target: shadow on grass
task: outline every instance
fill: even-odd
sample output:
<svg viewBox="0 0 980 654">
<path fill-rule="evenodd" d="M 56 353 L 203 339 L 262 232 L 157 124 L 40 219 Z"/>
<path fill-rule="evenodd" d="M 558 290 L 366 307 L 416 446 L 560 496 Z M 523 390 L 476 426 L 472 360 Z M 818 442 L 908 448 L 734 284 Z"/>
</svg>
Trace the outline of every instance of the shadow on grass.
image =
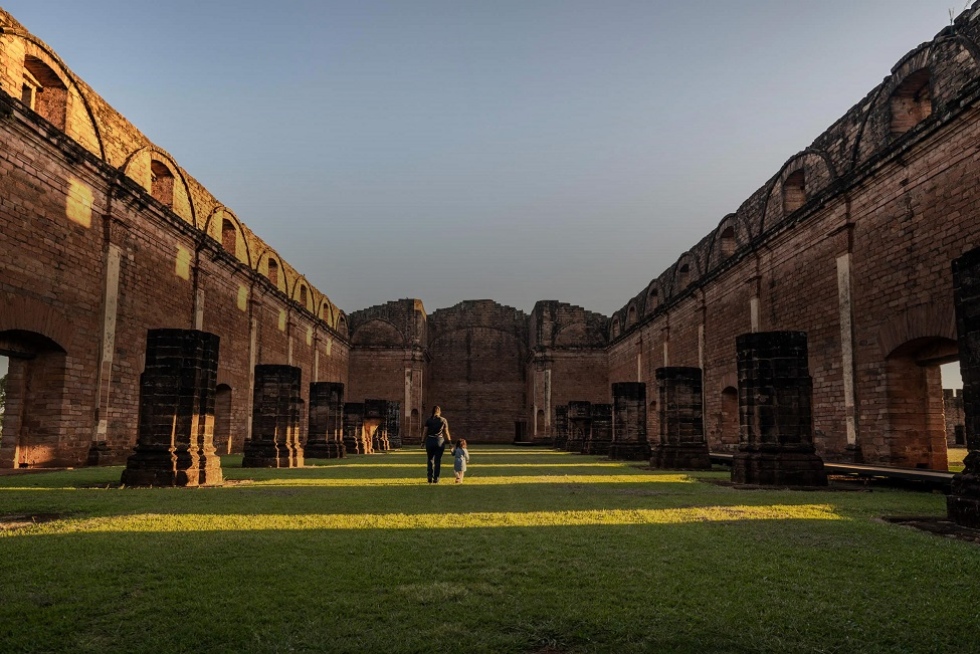
<svg viewBox="0 0 980 654">
<path fill-rule="evenodd" d="M 913 538 L 898 538 L 880 525 L 834 520 L 763 520 L 658 524 L 580 525 L 526 528 L 264 531 L 253 530 L 53 534 L 45 538 L 1 538 L 0 554 L 18 564 L 1 567 L 0 651 L 188 651 L 244 651 L 527 652 L 549 647 L 554 651 L 889 652 L 911 643 L 928 643 L 928 651 L 960 651 L 962 626 L 971 623 L 980 590 L 961 570 L 980 564 L 980 556 Z M 917 593 L 906 592 L 910 578 L 915 578 Z"/>
</svg>

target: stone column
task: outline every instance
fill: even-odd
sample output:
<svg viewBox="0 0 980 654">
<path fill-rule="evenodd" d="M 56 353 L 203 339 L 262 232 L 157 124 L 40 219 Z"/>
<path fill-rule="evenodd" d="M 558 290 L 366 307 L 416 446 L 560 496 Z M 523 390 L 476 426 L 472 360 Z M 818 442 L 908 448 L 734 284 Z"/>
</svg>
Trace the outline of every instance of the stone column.
<svg viewBox="0 0 980 654">
<path fill-rule="evenodd" d="M 214 405 L 218 360 L 219 336 L 197 330 L 159 329 L 148 331 L 145 368 L 140 377 L 140 402 L 138 436 L 135 453 L 129 457 L 120 483 L 127 486 L 181 486 L 220 485 L 222 481 L 221 466 L 213 445 Z"/>
<path fill-rule="evenodd" d="M 363 424 L 364 441 L 371 443 L 372 452 L 385 452 L 391 449 L 386 429 L 387 425 L 387 400 L 366 399 L 364 403 Z"/>
<path fill-rule="evenodd" d="M 591 403 L 583 401 L 573 401 L 568 404 L 567 416 L 568 426 L 568 436 L 565 445 L 565 450 L 571 452 L 581 452 L 591 432 Z"/>
<path fill-rule="evenodd" d="M 555 406 L 555 436 L 552 444 L 554 448 L 563 450 L 568 438 L 568 406 Z"/>
<path fill-rule="evenodd" d="M 401 403 L 397 401 L 386 401 L 386 415 L 385 430 L 388 440 L 391 449 L 399 449 L 402 447 L 401 426 Z"/>
<path fill-rule="evenodd" d="M 701 369 L 693 367 L 662 367 L 655 371 L 659 392 L 659 415 L 660 433 L 659 443 L 652 445 L 651 467 L 664 469 L 711 469 L 708 445 L 704 435 L 702 377 Z"/>
<path fill-rule="evenodd" d="M 255 381 L 253 399 L 252 438 L 245 443 L 242 467 L 271 467 L 280 468 L 303 467 L 304 455 L 300 442 L 301 368 L 285 365 L 257 365 L 255 369 Z"/>
<path fill-rule="evenodd" d="M 608 456 L 613 436 L 613 406 L 607 403 L 591 404 L 591 434 L 583 450 L 583 454 Z"/>
<path fill-rule="evenodd" d="M 650 458 L 650 453 L 646 430 L 646 392 L 645 383 L 637 382 L 612 383 L 613 405 L 613 439 L 610 447 L 609 458 L 621 460 L 643 460 Z"/>
<path fill-rule="evenodd" d="M 343 415 L 343 441 L 347 454 L 366 454 L 371 453 L 370 444 L 365 442 L 363 436 L 363 427 L 364 403 L 345 403 Z"/>
<path fill-rule="evenodd" d="M 733 459 L 732 480 L 738 483 L 767 485 L 826 486 L 827 479 L 822 460 L 816 453 L 813 443 L 811 407 L 812 383 L 808 370 L 807 335 L 803 332 L 784 331 L 743 334 L 736 338 L 741 435 L 738 450 Z"/>
<path fill-rule="evenodd" d="M 958 524 L 969 528 L 980 529 L 980 248 L 975 248 L 952 262 L 954 298 L 960 360 L 960 369 L 963 382 L 962 396 L 966 442 L 968 453 L 964 460 L 964 470 L 954 476 L 947 500 L 948 517 Z"/>
<path fill-rule="evenodd" d="M 308 436 L 304 451 L 305 458 L 345 458 L 345 452 L 343 441 L 343 408 L 344 384 L 335 382 L 316 382 L 310 384 L 310 394 Z"/>
</svg>

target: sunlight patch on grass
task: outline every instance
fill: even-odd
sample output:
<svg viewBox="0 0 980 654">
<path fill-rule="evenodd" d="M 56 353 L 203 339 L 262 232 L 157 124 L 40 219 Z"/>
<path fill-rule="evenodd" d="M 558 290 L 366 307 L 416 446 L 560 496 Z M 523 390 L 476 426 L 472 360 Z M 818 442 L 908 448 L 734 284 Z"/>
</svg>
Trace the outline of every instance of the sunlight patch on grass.
<svg viewBox="0 0 980 654">
<path fill-rule="evenodd" d="M 257 531 L 445 529 L 514 527 L 601 526 L 632 525 L 663 525 L 702 522 L 722 522 L 752 520 L 844 520 L 829 504 L 806 504 L 805 505 L 717 506 L 658 509 L 539 511 L 535 512 L 486 512 L 419 514 L 267 514 L 263 515 L 143 514 L 85 519 L 73 519 L 41 524 L 16 531 L 0 533 L 0 538 L 68 533 Z"/>
<path fill-rule="evenodd" d="M 612 468 L 624 468 L 625 464 L 610 462 L 580 463 L 481 463 L 479 464 L 480 468 L 560 468 L 586 467 L 593 468 L 597 467 Z M 385 469 L 400 468 L 407 468 L 419 470 L 424 470 L 425 461 L 419 463 L 358 463 L 336 464 L 328 467 L 333 468 L 381 468 Z M 447 466 L 447 461 L 442 464 Z"/>
<path fill-rule="evenodd" d="M 634 474 L 630 475 L 545 475 L 511 476 L 466 477 L 465 486 L 494 486 L 518 484 L 609 484 L 682 483 L 689 484 L 697 481 L 685 474 Z M 289 478 L 285 477 L 267 480 L 257 480 L 252 483 L 256 486 L 304 486 L 343 487 L 390 486 L 412 486 L 427 485 L 426 478 L 419 476 L 406 478 Z M 441 483 L 443 487 L 450 483 Z"/>
</svg>

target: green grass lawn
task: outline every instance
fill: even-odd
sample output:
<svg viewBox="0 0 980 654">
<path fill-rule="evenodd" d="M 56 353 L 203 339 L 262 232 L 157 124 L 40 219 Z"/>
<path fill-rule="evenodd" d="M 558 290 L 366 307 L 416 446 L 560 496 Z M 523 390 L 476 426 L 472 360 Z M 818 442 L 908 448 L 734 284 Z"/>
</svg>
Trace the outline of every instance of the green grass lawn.
<svg viewBox="0 0 980 654">
<path fill-rule="evenodd" d="M 658 473 L 593 457 L 548 451 L 476 446 L 465 484 L 452 485 L 451 473 L 438 485 L 425 484 L 424 455 L 419 449 L 333 461 L 295 470 L 241 469 L 239 457 L 224 457 L 225 487 L 201 489 L 118 489 L 119 467 L 0 477 L 0 514 L 59 514 L 62 519 L 0 533 L 0 652 L 430 652 L 888 652 L 980 652 L 974 629 L 980 620 L 980 547 L 880 521 L 882 515 L 945 515 L 944 496 L 891 489 L 813 492 L 735 490 L 709 481 L 728 479 L 728 473 Z"/>
</svg>

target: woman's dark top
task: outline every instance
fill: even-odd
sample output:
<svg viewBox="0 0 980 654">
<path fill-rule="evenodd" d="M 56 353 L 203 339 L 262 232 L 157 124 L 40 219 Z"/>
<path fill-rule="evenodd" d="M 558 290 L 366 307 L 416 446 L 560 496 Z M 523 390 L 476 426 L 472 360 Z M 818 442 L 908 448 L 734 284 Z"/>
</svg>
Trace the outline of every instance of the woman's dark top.
<svg viewBox="0 0 980 654">
<path fill-rule="evenodd" d="M 446 431 L 448 430 L 448 424 L 445 418 L 438 416 L 431 416 L 425 423 L 427 437 L 445 438 Z"/>
</svg>

